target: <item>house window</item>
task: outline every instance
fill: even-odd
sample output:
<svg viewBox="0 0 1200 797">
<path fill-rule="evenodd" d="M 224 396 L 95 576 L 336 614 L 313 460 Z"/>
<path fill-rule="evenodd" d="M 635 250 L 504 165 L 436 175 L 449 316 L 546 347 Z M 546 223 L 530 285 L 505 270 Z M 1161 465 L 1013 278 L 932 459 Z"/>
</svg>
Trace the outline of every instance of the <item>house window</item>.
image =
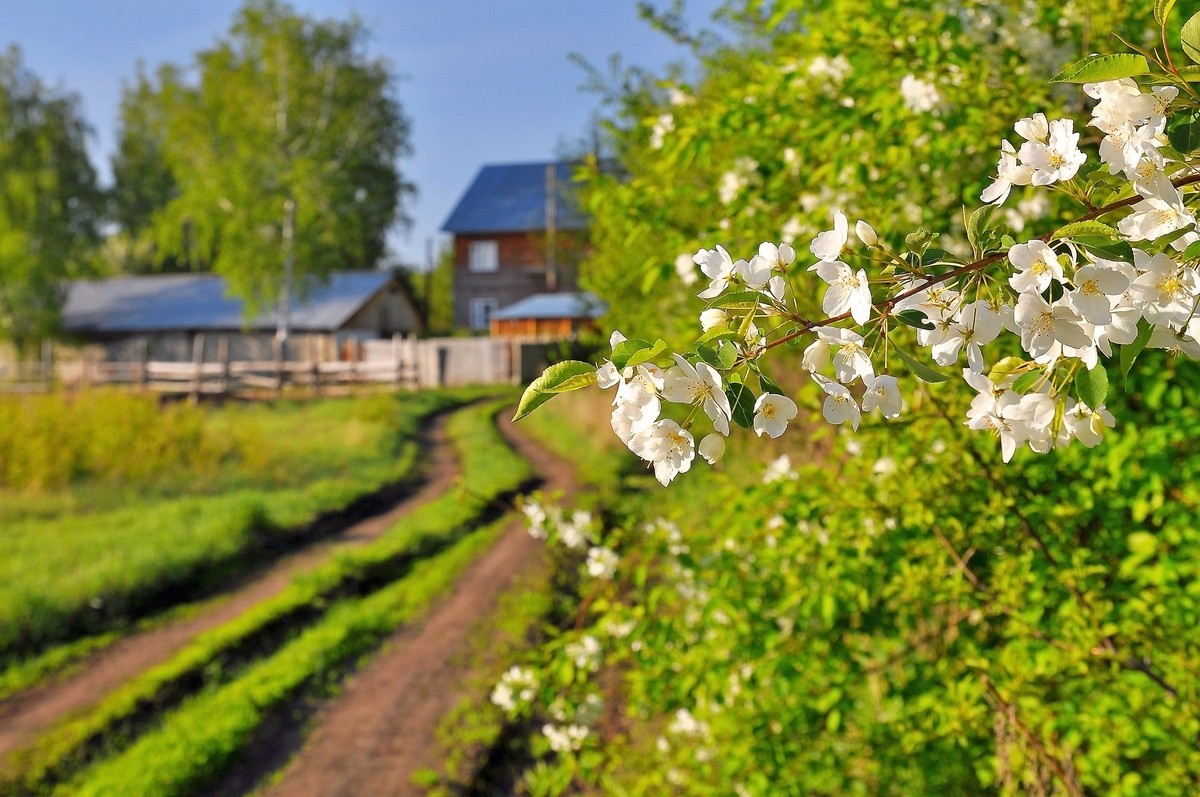
<svg viewBox="0 0 1200 797">
<path fill-rule="evenodd" d="M 492 316 L 498 308 L 498 303 L 496 299 L 492 298 L 477 298 L 470 301 L 470 328 L 476 330 L 485 330 L 489 328 L 490 322 Z"/>
<path fill-rule="evenodd" d="M 498 242 L 494 240 L 470 241 L 468 263 L 470 271 L 494 271 L 498 269 Z"/>
</svg>

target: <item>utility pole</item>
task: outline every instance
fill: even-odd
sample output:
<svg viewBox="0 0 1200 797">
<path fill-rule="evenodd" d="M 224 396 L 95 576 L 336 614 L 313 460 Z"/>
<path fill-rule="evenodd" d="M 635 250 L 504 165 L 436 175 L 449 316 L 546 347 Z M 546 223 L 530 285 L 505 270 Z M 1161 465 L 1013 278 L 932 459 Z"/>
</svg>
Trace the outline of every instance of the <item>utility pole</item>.
<svg viewBox="0 0 1200 797">
<path fill-rule="evenodd" d="M 551 163 L 546 165 L 545 178 L 545 184 L 546 198 L 545 203 L 546 231 L 546 263 L 545 270 L 547 291 L 554 292 L 557 287 L 556 245 L 557 205 L 557 163 Z"/>
</svg>

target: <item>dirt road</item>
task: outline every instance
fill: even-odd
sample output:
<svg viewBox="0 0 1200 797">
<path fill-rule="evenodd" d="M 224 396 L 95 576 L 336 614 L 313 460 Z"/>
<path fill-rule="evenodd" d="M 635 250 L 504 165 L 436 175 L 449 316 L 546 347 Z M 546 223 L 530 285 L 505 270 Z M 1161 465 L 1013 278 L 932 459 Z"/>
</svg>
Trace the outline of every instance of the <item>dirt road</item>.
<svg viewBox="0 0 1200 797">
<path fill-rule="evenodd" d="M 471 673 L 460 661 L 472 641 L 467 636 L 478 618 L 487 616 L 501 593 L 527 569 L 538 565 L 542 544 L 532 539 L 518 520 L 507 529 L 498 544 L 466 571 L 452 594 L 417 627 L 402 629 L 393 637 L 385 651 L 347 683 L 340 697 L 319 713 L 315 730 L 274 787 L 267 791 L 268 797 L 414 797 L 424 792 L 410 782 L 413 774 L 423 768 L 438 768 L 440 751 L 435 732 L 440 719 L 459 699 Z M 542 490 L 572 493 L 576 487 L 572 468 L 516 431 L 503 415 L 501 431 L 543 479 Z"/>
</svg>

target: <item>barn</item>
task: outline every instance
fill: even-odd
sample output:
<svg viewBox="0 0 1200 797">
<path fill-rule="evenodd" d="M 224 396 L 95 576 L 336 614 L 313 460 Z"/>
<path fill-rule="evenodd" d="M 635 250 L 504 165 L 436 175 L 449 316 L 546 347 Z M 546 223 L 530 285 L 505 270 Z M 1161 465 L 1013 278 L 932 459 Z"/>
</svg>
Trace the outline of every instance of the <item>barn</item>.
<svg viewBox="0 0 1200 797">
<path fill-rule="evenodd" d="M 77 281 L 70 283 L 63 311 L 63 330 L 77 342 L 102 347 L 104 361 L 127 361 L 139 358 L 166 361 L 191 361 L 199 355 L 209 362 L 221 355 L 235 361 L 272 359 L 278 321 L 274 310 L 247 319 L 243 302 L 229 295 L 223 277 L 213 274 L 169 274 Z M 333 273 L 327 281 L 311 283 L 292 300 L 284 359 L 320 361 L 344 359 L 358 351 L 357 343 L 397 335 L 416 335 L 422 330 L 422 317 L 404 282 L 389 270 Z"/>
</svg>

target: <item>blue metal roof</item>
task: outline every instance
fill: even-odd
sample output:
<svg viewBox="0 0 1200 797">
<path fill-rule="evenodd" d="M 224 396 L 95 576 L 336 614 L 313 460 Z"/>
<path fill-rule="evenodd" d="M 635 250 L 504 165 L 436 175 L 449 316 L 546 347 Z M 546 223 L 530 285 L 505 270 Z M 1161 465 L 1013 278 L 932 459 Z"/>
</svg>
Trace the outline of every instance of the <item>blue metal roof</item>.
<svg viewBox="0 0 1200 797">
<path fill-rule="evenodd" d="M 70 284 L 63 312 L 64 329 L 74 332 L 113 333 L 188 330 L 275 330 L 277 313 L 273 310 L 251 320 L 245 319 L 243 301 L 227 296 L 223 277 L 212 274 L 133 276 L 93 281 L 75 281 Z M 345 272 L 332 275 L 327 283 L 315 283 L 304 301 L 293 299 L 290 316 L 290 328 L 299 331 L 330 331 L 339 329 L 393 278 L 389 271 Z"/>
<path fill-rule="evenodd" d="M 593 294 L 588 292 L 577 293 L 544 293 L 531 295 L 501 309 L 492 315 L 493 320 L 564 318 L 598 318 L 607 310 L 607 306 Z"/>
<path fill-rule="evenodd" d="M 554 163 L 541 162 L 501 165 L 484 165 L 442 227 L 442 231 L 459 234 L 540 231 L 547 229 L 546 220 L 547 167 L 554 165 L 556 188 L 556 228 L 567 230 L 586 228 L 586 220 L 579 210 L 573 196 L 572 165 L 564 162 Z"/>
</svg>

